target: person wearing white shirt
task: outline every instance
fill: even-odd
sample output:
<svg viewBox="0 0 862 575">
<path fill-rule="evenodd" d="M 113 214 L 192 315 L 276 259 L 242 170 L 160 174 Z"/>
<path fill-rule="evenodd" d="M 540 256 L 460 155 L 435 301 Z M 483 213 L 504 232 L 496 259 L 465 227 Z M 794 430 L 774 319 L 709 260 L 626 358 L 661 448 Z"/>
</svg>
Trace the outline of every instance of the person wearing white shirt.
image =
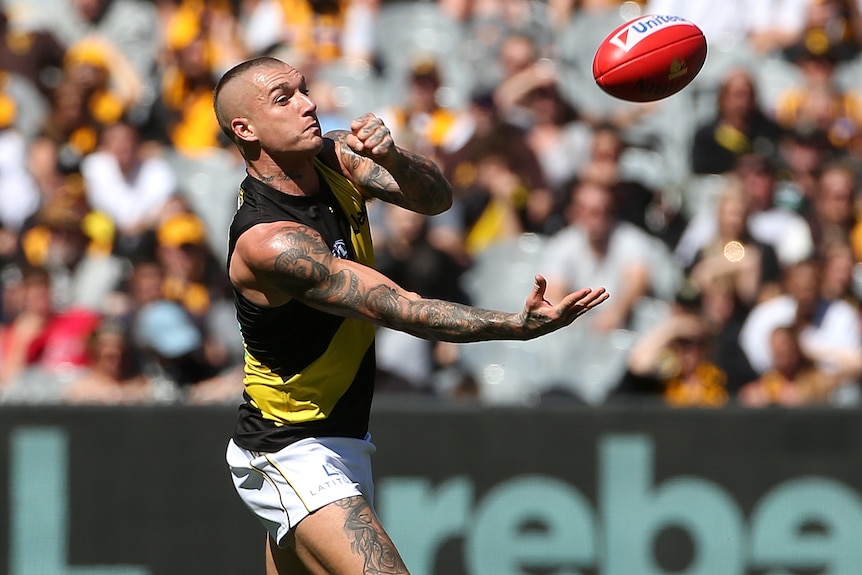
<svg viewBox="0 0 862 575">
<path fill-rule="evenodd" d="M 847 301 L 840 299 L 829 300 L 821 297 L 819 282 L 820 269 L 815 261 L 809 259 L 789 267 L 785 272 L 784 293 L 757 304 L 750 312 L 740 332 L 739 343 L 754 369 L 762 374 L 774 366 L 768 339 L 776 328 L 796 325 L 800 328 L 800 341 L 802 348 L 817 364 L 821 369 L 840 376 L 846 376 L 848 371 L 846 363 L 839 360 L 843 357 L 853 358 L 862 355 L 862 322 L 856 309 Z"/>
<path fill-rule="evenodd" d="M 787 208 L 774 205 L 776 186 L 774 171 L 767 159 L 755 154 L 748 154 L 739 158 L 733 174 L 740 178 L 750 202 L 750 212 L 747 222 L 748 231 L 753 238 L 774 248 L 780 264 L 786 267 L 812 256 L 815 251 L 811 228 L 802 215 Z M 717 234 L 717 218 L 714 210 L 703 210 L 695 215 L 689 222 L 675 249 L 674 255 L 683 266 L 690 266 L 697 252 Z"/>
<path fill-rule="evenodd" d="M 37 211 L 40 204 L 40 194 L 37 186 L 32 176 L 27 169 L 27 141 L 19 132 L 10 128 L 0 130 L 0 226 L 12 231 L 18 231 L 26 219 Z"/>
<path fill-rule="evenodd" d="M 682 17 L 698 25 L 702 29 L 709 43 L 725 46 L 731 46 L 745 42 L 750 44 L 758 53 L 766 53 L 789 44 L 802 33 L 805 22 L 805 12 L 810 0 L 723 0 L 719 2 L 710 2 L 686 0 L 648 0 L 644 13 L 673 15 Z"/>
<path fill-rule="evenodd" d="M 134 239 L 147 230 L 154 227 L 163 206 L 176 192 L 177 178 L 167 159 L 158 155 L 144 153 L 141 147 L 138 132 L 131 124 L 120 122 L 107 128 L 103 131 L 100 149 L 81 160 L 81 170 L 85 183 L 87 199 L 93 209 L 107 214 L 113 222 L 121 239 Z"/>
</svg>

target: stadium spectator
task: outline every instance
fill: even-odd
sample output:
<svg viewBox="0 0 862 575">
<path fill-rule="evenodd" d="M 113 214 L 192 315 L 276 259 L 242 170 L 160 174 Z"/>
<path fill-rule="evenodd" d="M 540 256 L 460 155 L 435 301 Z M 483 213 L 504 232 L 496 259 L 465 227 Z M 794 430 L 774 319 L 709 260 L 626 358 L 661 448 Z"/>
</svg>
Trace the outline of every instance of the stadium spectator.
<svg viewBox="0 0 862 575">
<path fill-rule="evenodd" d="M 152 254 L 144 254 L 130 261 L 131 266 L 121 285 L 117 286 L 116 292 L 109 297 L 112 301 L 110 315 L 120 321 L 127 332 L 133 331 L 134 321 L 140 309 L 152 302 L 162 299 L 162 292 L 164 272 L 160 264 Z"/>
<path fill-rule="evenodd" d="M 129 339 L 129 335 L 120 323 L 111 319 L 105 319 L 97 326 L 87 342 L 87 361 L 84 369 L 63 391 L 62 402 L 74 405 L 136 405 L 152 403 L 155 399 L 151 382 L 144 376 L 136 362 Z"/>
<path fill-rule="evenodd" d="M 379 116 L 387 123 L 394 138 L 403 143 L 404 147 L 432 158 L 439 158 L 440 150 L 450 147 L 457 115 L 454 110 L 444 107 L 438 101 L 438 92 L 442 84 L 441 72 L 434 57 L 430 55 L 420 55 L 413 59 L 407 78 L 407 92 L 403 101 L 394 103 L 381 110 Z"/>
<path fill-rule="evenodd" d="M 498 67 L 500 71 L 500 80 L 487 91 L 492 93 L 499 112 L 506 121 L 525 128 L 530 123 L 529 114 L 520 101 L 537 82 L 546 83 L 553 78 L 553 61 L 543 56 L 534 39 L 525 34 L 514 34 L 504 39 L 498 57 Z"/>
<path fill-rule="evenodd" d="M 643 334 L 629 351 L 627 359 L 627 371 L 621 389 L 627 393 L 658 397 L 667 405 L 673 407 L 698 407 L 717 408 L 726 405 L 730 397 L 726 387 L 727 377 L 723 371 L 709 360 L 708 355 L 710 340 L 708 331 L 702 319 L 687 309 L 678 306 L 665 319 Z"/>
<path fill-rule="evenodd" d="M 591 181 L 608 187 L 613 191 L 617 208 L 617 215 L 620 219 L 631 223 L 659 238 L 669 247 L 675 246 L 684 228 L 686 220 L 677 208 L 672 205 L 660 190 L 653 189 L 649 183 L 625 173 L 622 164 L 623 156 L 629 146 L 622 136 L 620 129 L 611 124 L 604 123 L 594 128 L 589 160 L 577 176 L 581 181 Z"/>
<path fill-rule="evenodd" d="M 70 47 L 81 41 L 98 38 L 112 54 L 120 55 L 128 60 L 137 76 L 143 80 L 145 89 L 154 83 L 161 34 L 157 33 L 159 21 L 155 3 L 144 0 L 63 0 L 52 4 L 52 9 L 39 14 L 34 19 L 55 35 L 63 46 Z"/>
<path fill-rule="evenodd" d="M 20 253 L 19 261 L 26 265 L 45 269 L 50 273 L 53 287 L 54 305 L 59 310 L 76 307 L 102 312 L 106 298 L 121 283 L 126 267 L 125 259 L 112 254 L 114 234 L 112 223 L 102 214 L 91 212 L 83 197 L 67 194 L 55 198 L 40 209 L 21 232 Z"/>
<path fill-rule="evenodd" d="M 464 130 L 460 145 L 446 152 L 441 159 L 444 173 L 453 186 L 455 193 L 455 201 L 463 209 L 466 234 L 466 251 L 475 253 L 498 237 L 505 237 L 525 231 L 539 231 L 544 228 L 552 206 L 539 161 L 524 140 L 523 131 L 500 117 L 490 93 L 477 92 L 473 96 L 461 125 Z"/>
<path fill-rule="evenodd" d="M 803 212 L 814 196 L 818 178 L 824 166 L 834 161 L 840 154 L 829 141 L 827 133 L 818 130 L 806 131 L 792 130 L 782 141 L 777 169 L 777 189 L 775 195 L 775 203 L 794 211 Z"/>
<path fill-rule="evenodd" d="M 352 7 L 352 2 L 345 0 L 265 0 L 253 4 L 249 10 L 243 39 L 251 54 L 263 54 L 286 51 L 290 54 L 291 60 L 305 62 L 311 67 L 338 59 L 347 53 L 352 56 L 363 55 L 370 56 L 370 47 L 365 40 L 350 46 L 350 50 L 345 50 L 345 34 L 348 29 L 353 34 L 367 17 L 363 10 L 368 10 L 373 14 L 377 9 L 373 2 L 359 2 L 360 7 Z M 350 39 L 356 39 L 354 34 Z"/>
<path fill-rule="evenodd" d="M 135 350 L 142 362 L 143 373 L 162 387 L 172 388 L 180 392 L 189 386 L 218 375 L 219 370 L 207 362 L 204 336 L 189 314 L 180 304 L 164 299 L 158 299 L 139 308 L 135 314 L 132 334 Z"/>
<path fill-rule="evenodd" d="M 745 308 L 750 308 L 766 293 L 774 293 L 780 278 L 780 266 L 772 245 L 765 244 L 754 239 L 748 229 L 749 204 L 746 192 L 737 178 L 730 178 L 725 181 L 723 190 L 718 199 L 716 210 L 717 231 L 715 236 L 699 250 L 692 264 L 687 270 L 687 277 L 700 292 L 717 282 L 726 281 L 733 286 L 734 296 Z"/>
<path fill-rule="evenodd" d="M 775 167 L 769 160 L 756 154 L 745 154 L 738 159 L 732 174 L 739 178 L 749 201 L 748 230 L 753 238 L 762 243 L 772 246 L 782 268 L 814 255 L 814 246 L 810 227 L 804 217 L 793 210 L 777 204 L 776 199 L 777 186 Z M 714 210 L 704 210 L 693 216 L 688 223 L 674 251 L 679 262 L 684 266 L 690 266 L 696 253 L 716 234 L 717 221 Z"/>
<path fill-rule="evenodd" d="M 790 407 L 790 408 L 816 404 L 824 405 L 828 403 L 829 395 L 836 383 L 835 375 L 820 369 L 803 351 L 797 331 L 791 326 L 780 326 L 773 330 L 769 338 L 770 351 L 773 361 L 773 367 L 756 379 L 743 386 L 738 393 L 738 402 L 745 407 L 759 408 L 773 406 Z"/>
<path fill-rule="evenodd" d="M 29 142 L 25 135 L 13 127 L 17 105 L 10 95 L 3 91 L 6 75 L 0 71 L 0 228 L 6 232 L 17 233 L 26 219 L 37 210 L 41 202 L 38 186 L 28 168 L 28 152 Z M 0 253 L 8 253 L 8 249 L 1 249 Z"/>
<path fill-rule="evenodd" d="M 750 71 L 740 68 L 726 73 L 717 93 L 715 114 L 711 119 L 696 128 L 691 150 L 693 172 L 697 174 L 722 174 L 732 170 L 740 156 L 753 152 L 774 160 L 783 134 L 782 128 L 768 116 L 758 99 L 754 77 Z"/>
<path fill-rule="evenodd" d="M 839 85 L 835 73 L 835 68 L 839 57 L 832 45 L 804 44 L 793 56 L 793 61 L 800 74 L 800 81 L 778 93 L 775 109 L 775 118 L 786 130 L 821 131 L 827 135 L 831 144 L 838 149 L 848 148 L 859 139 L 862 128 L 862 92 L 853 88 L 844 88 Z"/>
<path fill-rule="evenodd" d="M 85 157 L 81 163 L 87 199 L 92 208 L 106 214 L 117 228 L 116 247 L 118 253 L 130 257 L 141 247 L 147 232 L 155 228 L 160 214 L 166 203 L 176 193 L 176 176 L 167 160 L 141 141 L 138 128 L 127 121 L 118 121 L 104 129 L 101 135 L 99 149 Z"/>
<path fill-rule="evenodd" d="M 90 38 L 75 43 L 67 49 L 64 60 L 63 78 L 71 83 L 81 94 L 90 117 L 100 126 L 105 126 L 115 122 L 132 112 L 142 101 L 144 88 L 144 80 L 121 53 L 112 50 L 111 46 L 100 39 Z"/>
<path fill-rule="evenodd" d="M 859 3 L 855 0 L 807 0 L 804 13 L 803 29 L 798 40 L 785 48 L 784 55 L 792 61 L 800 51 L 831 51 L 838 62 L 852 61 L 860 52 L 862 45 L 862 17 Z"/>
<path fill-rule="evenodd" d="M 169 16 L 165 35 L 164 58 L 160 63 L 160 89 L 152 106 L 145 134 L 157 140 L 179 154 L 194 158 L 205 155 L 225 144 L 212 111 L 212 93 L 219 70 L 240 58 L 241 48 L 231 49 L 233 34 L 229 25 L 229 16 L 201 5 L 197 6 L 185 2 Z M 207 24 L 227 20 L 225 38 L 217 37 Z"/>
<path fill-rule="evenodd" d="M 663 331 L 662 326 L 674 321 L 673 317 L 695 317 L 704 323 L 702 327 L 706 336 L 706 359 L 726 376 L 724 387 L 729 397 L 733 397 L 743 385 L 757 378 L 758 373 L 753 370 L 739 344 L 739 333 L 749 309 L 739 301 L 732 283 L 726 278 L 721 278 L 700 290 L 688 281 L 682 283 L 666 314 L 655 322 L 649 329 L 638 334 L 638 339 L 629 350 L 626 373 L 622 376 L 619 388 L 615 391 L 613 399 L 618 400 L 631 396 L 657 396 L 661 393 L 660 382 L 653 377 L 632 371 L 633 351 L 651 344 L 638 342 L 653 333 Z M 673 357 L 670 349 L 666 348 L 662 353 Z"/>
<path fill-rule="evenodd" d="M 189 386 L 224 374 L 222 367 L 209 362 L 205 332 L 206 326 L 197 325 L 192 317 L 180 304 L 163 298 L 164 272 L 159 261 L 144 254 L 134 262 L 125 285 L 115 295 L 112 316 L 120 322 L 129 336 L 133 353 L 143 372 L 153 383 L 164 400 L 178 399 Z M 235 325 L 221 326 L 226 338 L 237 331 Z"/>
<path fill-rule="evenodd" d="M 167 300 L 180 304 L 191 319 L 203 338 L 203 353 L 206 363 L 215 370 L 227 369 L 243 358 L 237 352 L 243 345 L 235 326 L 235 313 L 228 278 L 223 264 L 214 257 L 207 244 L 207 234 L 203 221 L 175 198 L 164 211 L 165 215 L 157 227 L 155 254 L 162 271 L 161 295 Z"/>
<path fill-rule="evenodd" d="M 573 286 L 587 279 L 604 286 L 615 296 L 606 303 L 606 309 L 598 310 L 580 326 L 596 337 L 606 336 L 615 330 L 628 328 L 635 308 L 640 300 L 650 294 L 651 280 L 649 251 L 655 244 L 644 231 L 629 223 L 621 221 L 617 218 L 615 199 L 610 188 L 592 182 L 584 182 L 574 186 L 570 193 L 570 203 L 567 209 L 567 226 L 553 235 L 545 248 L 543 259 L 549 285 L 547 297 L 553 302 Z"/>
<path fill-rule="evenodd" d="M 469 51 L 468 55 L 474 90 L 480 91 L 493 91 L 502 80 L 547 54 L 553 35 L 553 25 L 548 18 L 547 4 L 525 0 L 511 0 L 503 3 L 492 0 L 479 0 L 472 3 L 469 17 L 466 22 Z M 518 38 L 510 43 L 510 38 Z"/>
<path fill-rule="evenodd" d="M 58 171 L 68 175 L 79 171 L 81 159 L 96 149 L 100 131 L 103 125 L 90 108 L 87 97 L 82 87 L 65 76 L 54 92 L 46 115 L 34 142 L 42 148 L 42 153 L 50 153 L 56 157 L 56 166 L 53 170 L 49 164 L 42 165 L 44 171 L 33 174 L 37 177 L 42 176 L 51 179 L 51 172 Z M 102 117 L 116 118 L 116 113 L 122 112 L 119 105 L 114 100 L 108 99 L 117 105 L 107 105 Z M 43 190 L 52 186 L 44 186 L 48 182 L 42 181 Z M 57 148 L 54 152 L 47 151 L 49 147 Z"/>
<path fill-rule="evenodd" d="M 803 351 L 814 361 L 818 367 L 838 376 L 843 376 L 839 387 L 855 391 L 855 383 L 860 374 L 857 370 L 862 347 L 862 320 L 856 307 L 842 299 L 827 299 L 822 292 L 821 281 L 821 267 L 816 260 L 805 260 L 786 268 L 783 280 L 783 290 L 781 294 L 760 303 L 751 310 L 740 333 L 740 344 L 755 371 L 761 374 L 776 366 L 769 343 L 770 334 L 776 327 L 791 326 L 798 330 Z"/>
<path fill-rule="evenodd" d="M 739 343 L 739 335 L 746 318 L 751 308 L 738 299 L 735 287 L 726 277 L 705 286 L 685 303 L 706 322 L 710 343 L 708 353 L 708 359 L 727 375 L 726 388 L 731 396 L 735 395 L 741 386 L 757 377 L 758 373 L 753 369 Z M 683 299 L 682 295 L 688 283 L 684 283 L 677 300 Z"/>
<path fill-rule="evenodd" d="M 2 7 L 0 11 L 0 69 L 27 80 L 48 101 L 62 74 L 63 63 L 66 48 L 48 29 L 27 27 L 10 20 L 8 7 Z"/>
<path fill-rule="evenodd" d="M 548 186 L 555 199 L 563 198 L 566 187 L 586 165 L 590 156 L 590 148 L 593 138 L 591 126 L 580 117 L 576 109 L 562 94 L 558 82 L 555 64 L 551 60 L 541 59 L 504 79 L 494 92 L 494 100 L 502 115 L 523 126 L 527 143 L 539 161 Z"/>
<path fill-rule="evenodd" d="M 6 387 L 15 383 L 24 370 L 36 364 L 39 358 L 37 341 L 45 331 L 47 324 L 54 312 L 53 300 L 51 290 L 50 274 L 42 268 L 27 268 L 22 270 L 17 281 L 6 274 L 4 279 L 20 283 L 20 292 L 16 298 L 8 297 L 8 286 L 4 285 L 6 309 L 4 311 L 7 321 L 0 332 L 0 383 Z"/>
<path fill-rule="evenodd" d="M 840 163 L 830 163 L 823 166 L 809 203 L 804 211 L 816 246 L 815 253 L 821 258 L 833 243 L 845 243 L 849 241 L 851 232 L 858 223 L 859 219 L 856 212 L 856 202 L 858 186 L 855 172 L 847 165 Z"/>
<path fill-rule="evenodd" d="M 851 245 L 846 242 L 837 241 L 831 243 L 823 249 L 823 256 L 821 286 L 821 294 L 824 299 L 831 300 L 843 300 L 858 308 L 862 307 L 862 291 L 858 291 L 854 282 L 854 267 L 856 263 Z"/>
<path fill-rule="evenodd" d="M 22 272 L 23 291 L 20 308 L 16 312 L 11 322 L 4 326 L 0 335 L 0 380 L 4 386 L 16 386 L 16 392 L 24 395 L 39 394 L 41 389 L 27 389 L 28 386 L 54 387 L 63 384 L 76 375 L 86 362 L 86 342 L 101 317 L 94 311 L 78 307 L 70 307 L 60 310 L 54 303 L 53 285 L 50 273 L 43 268 L 25 267 Z"/>
</svg>

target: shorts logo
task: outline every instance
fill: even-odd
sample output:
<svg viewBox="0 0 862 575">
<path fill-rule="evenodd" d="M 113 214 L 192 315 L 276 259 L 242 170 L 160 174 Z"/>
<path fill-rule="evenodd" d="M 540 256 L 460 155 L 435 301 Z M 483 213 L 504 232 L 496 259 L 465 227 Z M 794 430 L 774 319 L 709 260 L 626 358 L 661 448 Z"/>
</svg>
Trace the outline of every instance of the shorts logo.
<svg viewBox="0 0 862 575">
<path fill-rule="evenodd" d="M 330 488 L 349 483 L 346 479 L 336 467 L 330 464 L 323 464 L 322 469 L 324 474 L 328 479 L 318 481 L 318 485 L 310 487 L 308 493 L 312 496 L 316 496 Z"/>
<path fill-rule="evenodd" d="M 232 474 L 238 479 L 242 479 L 242 481 L 239 485 L 240 488 L 252 490 L 259 490 L 263 487 L 264 477 L 262 473 L 248 469 L 246 469 L 231 467 Z"/>
<path fill-rule="evenodd" d="M 626 52 L 628 52 L 636 45 L 643 40 L 657 31 L 674 25 L 689 24 L 685 19 L 676 16 L 648 15 L 635 20 L 612 37 L 609 42 Z"/>
<path fill-rule="evenodd" d="M 332 255 L 340 259 L 348 259 L 349 255 L 345 241 L 342 239 L 337 239 L 334 243 L 331 250 Z"/>
</svg>

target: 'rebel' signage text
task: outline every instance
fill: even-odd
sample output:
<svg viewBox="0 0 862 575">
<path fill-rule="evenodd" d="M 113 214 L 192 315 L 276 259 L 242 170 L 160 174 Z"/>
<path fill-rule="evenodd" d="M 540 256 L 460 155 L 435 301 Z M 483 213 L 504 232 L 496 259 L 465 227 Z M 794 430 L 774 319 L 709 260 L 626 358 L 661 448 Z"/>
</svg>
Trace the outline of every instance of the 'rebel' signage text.
<svg viewBox="0 0 862 575">
<path fill-rule="evenodd" d="M 690 410 L 626 406 L 597 409 L 561 405 L 500 409 L 378 401 L 371 424 L 377 511 L 413 575 L 862 575 L 862 409 Z M 225 462 L 225 448 L 235 423 L 235 407 L 66 408 L 62 406 L 0 406 L 0 575 L 251 575 L 264 573 L 264 529 L 238 499 Z"/>
<path fill-rule="evenodd" d="M 683 474 L 656 481 L 654 473 L 655 441 L 647 434 L 607 434 L 598 438 L 594 502 L 571 483 L 550 475 L 525 473 L 503 478 L 478 495 L 475 477 L 465 473 L 435 481 L 419 476 L 390 476 L 378 481 L 376 502 L 383 522 L 402 553 L 412 575 L 434 575 L 452 572 L 438 569 L 442 554 L 456 548 L 462 572 L 472 575 L 580 574 L 621 575 L 789 575 L 793 574 L 862 575 L 862 497 L 844 482 L 812 473 L 787 478 L 768 488 L 746 514 L 727 488 L 705 477 Z M 662 541 L 676 538 L 684 552 L 661 555 Z"/>
</svg>

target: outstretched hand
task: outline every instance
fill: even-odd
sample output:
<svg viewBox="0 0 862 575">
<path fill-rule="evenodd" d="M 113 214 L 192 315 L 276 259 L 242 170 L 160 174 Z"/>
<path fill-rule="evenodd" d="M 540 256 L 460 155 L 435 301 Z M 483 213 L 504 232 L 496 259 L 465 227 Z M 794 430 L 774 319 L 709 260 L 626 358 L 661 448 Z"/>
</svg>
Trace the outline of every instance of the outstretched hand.
<svg viewBox="0 0 862 575">
<path fill-rule="evenodd" d="M 583 288 L 567 295 L 559 303 L 555 305 L 545 299 L 547 284 L 546 278 L 536 274 L 534 288 L 528 297 L 524 308 L 525 324 L 532 338 L 569 325 L 586 312 L 596 307 L 608 299 L 609 295 L 603 287 L 595 289 Z"/>
<path fill-rule="evenodd" d="M 345 141 L 349 147 L 359 154 L 378 160 L 385 160 L 388 156 L 396 154 L 396 146 L 389 130 L 380 118 L 369 113 L 361 116 L 351 123 L 351 134 L 347 136 Z"/>
</svg>

